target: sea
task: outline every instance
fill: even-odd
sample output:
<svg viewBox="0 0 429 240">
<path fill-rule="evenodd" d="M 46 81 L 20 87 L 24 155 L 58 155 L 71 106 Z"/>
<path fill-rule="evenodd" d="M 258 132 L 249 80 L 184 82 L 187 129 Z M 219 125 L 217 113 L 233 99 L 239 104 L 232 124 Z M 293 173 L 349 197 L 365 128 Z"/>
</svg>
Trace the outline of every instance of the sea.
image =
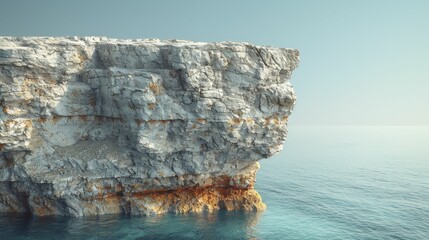
<svg viewBox="0 0 429 240">
<path fill-rule="evenodd" d="M 283 151 L 272 157 L 261 161 L 261 168 L 257 176 L 256 188 L 267 205 L 267 209 L 262 212 L 224 212 L 193 214 L 152 216 L 144 217 L 112 215 L 99 217 L 71 218 L 63 217 L 37 217 L 0 215 L 0 240 L 15 239 L 169 239 L 177 240 L 184 239 L 356 239 L 429 240 L 429 127 L 421 126 L 290 126 L 288 135 Z"/>
</svg>

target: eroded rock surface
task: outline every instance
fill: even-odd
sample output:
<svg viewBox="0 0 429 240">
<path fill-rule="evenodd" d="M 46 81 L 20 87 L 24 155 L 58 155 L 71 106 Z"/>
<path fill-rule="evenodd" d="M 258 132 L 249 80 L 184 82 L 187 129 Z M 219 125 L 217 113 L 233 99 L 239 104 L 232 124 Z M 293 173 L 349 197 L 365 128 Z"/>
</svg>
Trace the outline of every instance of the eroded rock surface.
<svg viewBox="0 0 429 240">
<path fill-rule="evenodd" d="M 203 43 L 186 41 L 132 40 L 119 40 L 103 38 L 21 38 L 1 37 L 0 42 L 0 102 L 0 212 L 24 212 L 36 215 L 60 215 L 81 216 L 117 213 L 144 215 L 170 212 L 211 211 L 219 209 L 236 210 L 260 210 L 265 208 L 258 193 L 253 188 L 259 160 L 268 157 L 281 150 L 287 132 L 286 123 L 295 102 L 295 95 L 289 80 L 300 59 L 298 50 L 255 46 L 245 43 Z"/>
</svg>

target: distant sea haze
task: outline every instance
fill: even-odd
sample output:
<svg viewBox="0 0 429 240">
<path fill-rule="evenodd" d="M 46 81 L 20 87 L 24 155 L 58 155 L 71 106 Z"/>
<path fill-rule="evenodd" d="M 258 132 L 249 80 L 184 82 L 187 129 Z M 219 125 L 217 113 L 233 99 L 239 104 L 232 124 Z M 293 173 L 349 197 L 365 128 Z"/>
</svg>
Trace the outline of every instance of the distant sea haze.
<svg viewBox="0 0 429 240">
<path fill-rule="evenodd" d="M 225 212 L 141 217 L 113 216 L 106 216 L 95 218 L 64 218 L 60 217 L 36 218 L 4 215 L 0 217 L 0 239 L 177 239 L 357 239 L 429 239 L 429 149 L 427 145 L 429 137 L 429 127 L 339 127 L 291 126 L 283 151 L 270 159 L 262 160 L 258 174 L 256 187 L 267 206 L 267 210 L 259 213 L 239 212 Z"/>
</svg>

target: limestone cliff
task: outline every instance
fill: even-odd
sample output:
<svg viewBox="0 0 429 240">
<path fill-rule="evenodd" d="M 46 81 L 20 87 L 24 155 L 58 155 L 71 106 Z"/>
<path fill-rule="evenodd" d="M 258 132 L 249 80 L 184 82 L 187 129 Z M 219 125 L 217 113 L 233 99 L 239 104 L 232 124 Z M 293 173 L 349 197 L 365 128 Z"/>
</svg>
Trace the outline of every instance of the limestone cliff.
<svg viewBox="0 0 429 240">
<path fill-rule="evenodd" d="M 293 70 L 298 66 L 299 54 L 298 50 L 255 46 L 245 43 L 205 43 L 175 40 L 165 41 L 151 39 L 141 40 L 122 40 L 90 37 L 73 38 L 0 37 L 0 44 L 0 174 L 0 212 L 24 212 L 36 215 L 60 215 L 81 216 L 117 213 L 144 215 L 168 212 L 194 212 L 224 209 L 260 210 L 265 208 L 258 193 L 253 188 L 259 160 L 268 157 L 281 150 L 287 132 L 286 123 L 295 102 L 295 95 L 289 81 Z"/>
</svg>

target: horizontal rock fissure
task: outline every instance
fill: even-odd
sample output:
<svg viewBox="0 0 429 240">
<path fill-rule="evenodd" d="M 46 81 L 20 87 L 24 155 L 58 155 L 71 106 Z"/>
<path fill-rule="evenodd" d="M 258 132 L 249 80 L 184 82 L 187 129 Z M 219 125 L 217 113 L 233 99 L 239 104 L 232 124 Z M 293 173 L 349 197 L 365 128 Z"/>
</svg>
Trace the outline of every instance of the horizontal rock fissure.
<svg viewBox="0 0 429 240">
<path fill-rule="evenodd" d="M 124 118 L 109 117 L 97 115 L 72 115 L 70 116 L 53 116 L 47 117 L 25 118 L 19 117 L 21 118 L 11 118 L 5 121 L 5 125 L 10 124 L 16 121 L 37 121 L 41 123 L 48 121 L 56 122 L 61 119 L 78 120 L 87 121 L 91 120 L 104 121 L 117 121 L 124 122 L 131 121 Z M 133 119 L 131 120 L 137 123 L 147 123 L 151 124 L 156 123 L 165 123 L 177 121 L 197 123 L 207 123 L 211 122 L 215 123 L 219 122 L 220 123 L 226 122 L 225 120 L 211 120 L 200 118 L 194 119 L 169 119 L 155 120 Z M 287 121 L 288 116 L 280 116 L 274 115 L 272 116 L 264 117 L 263 120 L 268 121 L 272 121 L 276 122 L 283 121 Z M 261 118 L 229 118 L 228 122 L 238 124 L 244 122 L 248 122 Z"/>
</svg>

